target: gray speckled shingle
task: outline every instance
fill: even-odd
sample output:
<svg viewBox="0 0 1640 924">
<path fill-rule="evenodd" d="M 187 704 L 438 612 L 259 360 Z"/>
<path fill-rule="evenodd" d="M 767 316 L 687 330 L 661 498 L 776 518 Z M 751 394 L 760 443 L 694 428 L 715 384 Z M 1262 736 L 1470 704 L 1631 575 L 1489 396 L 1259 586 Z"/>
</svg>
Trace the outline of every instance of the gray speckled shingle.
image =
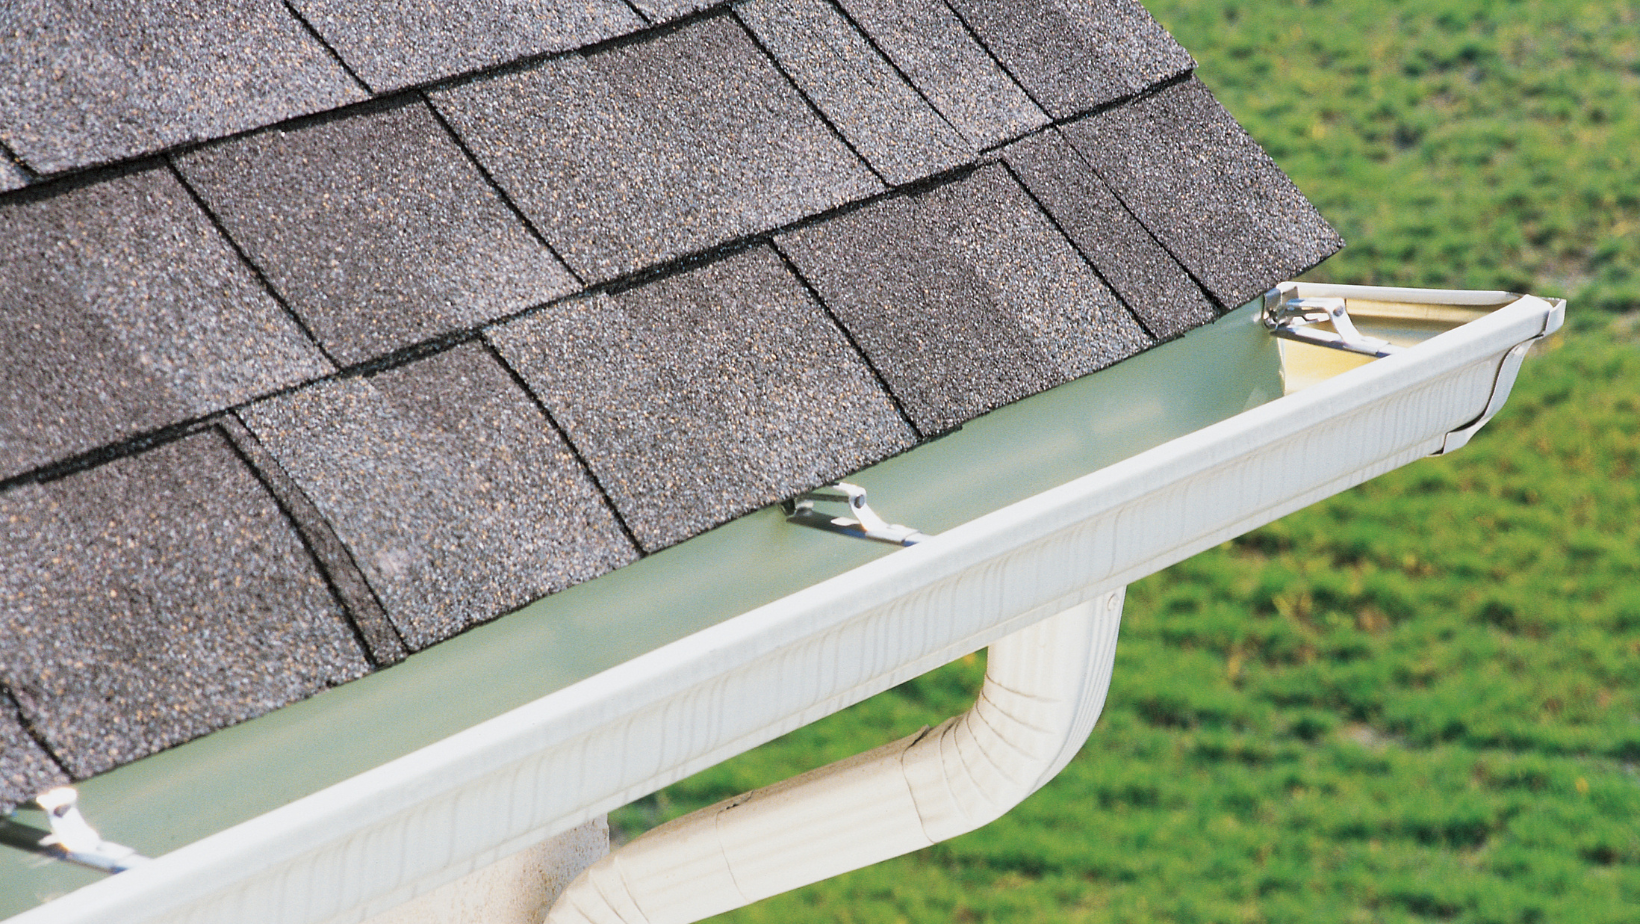
<svg viewBox="0 0 1640 924">
<path fill-rule="evenodd" d="M 935 435 L 989 410 L 1101 368 L 1150 346 L 1150 340 L 1063 236 L 1057 232 L 1005 170 L 995 165 L 918 195 L 888 199 L 777 238 L 777 242 L 866 351 L 924 435 Z"/>
<path fill-rule="evenodd" d="M 218 432 L 208 431 L 53 482 L 21 486 L 0 495 L 0 631 L 8 642 L 0 651 L 0 679 L 63 764 L 79 779 L 259 714 L 360 676 L 369 669 L 357 641 L 287 519 Z"/>
<path fill-rule="evenodd" d="M 210 147 L 179 159 L 179 167 L 241 246 L 337 360 L 349 364 L 508 314 L 572 291 L 578 284 L 490 187 L 424 105 L 417 103 L 325 121 L 290 131 L 271 130 Z"/>
<path fill-rule="evenodd" d="M 963 139 L 894 69 L 838 10 L 825 0 L 750 0 L 736 5 L 737 14 L 845 138 L 890 184 L 900 185 L 965 162 L 972 153 Z"/>
<path fill-rule="evenodd" d="M 490 336 L 577 444 L 646 550 L 681 541 L 738 515 L 847 474 L 912 445 L 914 437 L 871 372 L 820 307 L 768 248 L 760 247 L 689 272 L 671 276 L 618 295 L 572 300 L 491 330 Z"/>
<path fill-rule="evenodd" d="M 866 167 L 825 126 L 731 17 L 717 15 L 636 43 L 552 61 L 534 69 L 435 93 L 433 99 L 492 173 L 582 279 L 605 280 L 830 208 L 881 189 Z"/>
<path fill-rule="evenodd" d="M 1069 125 L 1063 132 L 1138 218 L 1163 242 L 1225 307 L 1238 307 L 1278 282 L 1303 273 L 1342 247 L 1342 240 L 1273 161 L 1230 116 L 1203 85 L 1193 79 L 1146 98 Z"/>
<path fill-rule="evenodd" d="M 429 3 L 418 0 L 293 0 L 293 4 L 357 74 L 377 92 L 424 83 L 530 56 L 576 48 L 641 29 L 645 23 L 620 0 L 511 0 L 503 3 L 457 0 Z"/>
<path fill-rule="evenodd" d="M 841 0 L 843 7 L 935 107 L 976 149 L 993 146 L 1047 124 L 1049 119 L 973 38 L 943 0 Z"/>
<path fill-rule="evenodd" d="M 73 0 L 39 0 L 0 5 L 0 137 L 31 167 L 42 174 L 122 159 L 189 141 L 216 137 L 361 100 L 366 94 L 278 0 L 237 0 L 231 3 L 201 3 L 184 0 L 90 4 Z"/>
<path fill-rule="evenodd" d="M 634 559 L 635 553 L 593 484 L 540 410 L 487 350 L 471 343 L 370 377 L 327 381 L 250 406 L 240 417 L 328 520 L 375 591 L 409 647 L 414 651 L 565 587 L 596 577 Z"/>
<path fill-rule="evenodd" d="M 666 22 L 715 6 L 728 6 L 726 0 L 632 0 L 632 5 L 644 15 L 654 22 Z"/>
<path fill-rule="evenodd" d="M 154 169 L 60 190 L 46 197 L 27 193 L 0 206 L 0 235 L 8 244 L 0 254 L 0 477 L 13 475 L 138 433 L 192 418 L 331 370 L 329 363 L 267 293 L 167 170 Z"/>
<path fill-rule="evenodd" d="M 1194 60 L 1136 0 L 950 0 L 951 5 L 1040 105 L 1058 120 L 1133 94 L 1194 68 Z"/>
<path fill-rule="evenodd" d="M 0 192 L 21 188 L 27 185 L 29 181 L 27 174 L 8 158 L 0 153 Z"/>
<path fill-rule="evenodd" d="M 1056 131 L 1049 129 L 1004 148 L 1004 157 L 1037 200 L 1155 336 L 1168 339 L 1216 318 L 1213 304 L 1194 280 L 1128 211 L 1080 155 Z"/>
<path fill-rule="evenodd" d="M 4 690 L 0 690 L 0 815 L 50 789 L 68 783 L 69 779 L 28 732 L 13 700 Z"/>
</svg>

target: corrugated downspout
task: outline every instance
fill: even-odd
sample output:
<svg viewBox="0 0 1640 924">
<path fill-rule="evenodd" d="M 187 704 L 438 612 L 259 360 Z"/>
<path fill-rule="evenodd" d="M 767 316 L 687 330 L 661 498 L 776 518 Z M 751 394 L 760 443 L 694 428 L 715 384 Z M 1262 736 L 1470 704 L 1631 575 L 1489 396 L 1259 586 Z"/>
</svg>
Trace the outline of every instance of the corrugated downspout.
<svg viewBox="0 0 1640 924">
<path fill-rule="evenodd" d="M 973 708 L 935 728 L 679 818 L 652 831 L 590 867 L 563 894 L 546 919 L 549 924 L 686 924 L 966 833 L 1001 816 L 1054 777 L 1082 747 L 1103 707 L 1111 676 L 1124 592 L 1119 589 L 1005 637 L 990 645 L 985 683 Z"/>
</svg>

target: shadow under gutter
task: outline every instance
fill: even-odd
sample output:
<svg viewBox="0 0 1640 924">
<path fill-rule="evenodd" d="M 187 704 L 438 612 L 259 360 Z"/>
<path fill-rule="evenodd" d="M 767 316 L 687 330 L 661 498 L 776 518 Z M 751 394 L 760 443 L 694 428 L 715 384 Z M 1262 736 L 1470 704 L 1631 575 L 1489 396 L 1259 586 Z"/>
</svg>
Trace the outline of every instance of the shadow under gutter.
<svg viewBox="0 0 1640 924">
<path fill-rule="evenodd" d="M 1427 342 L 1193 432 L 650 652 L 408 755 L 15 917 L 14 922 L 342 922 L 368 916 L 1035 623 L 1117 591 L 1126 584 L 1304 506 L 1448 446 L 1448 434 L 1483 423 L 1518 365 L 1518 348 L 1559 328 L 1564 304 L 1503 293 L 1394 292 L 1389 298 L 1438 297 L 1497 310 Z M 1312 294 L 1351 297 L 1343 287 L 1320 287 Z"/>
</svg>

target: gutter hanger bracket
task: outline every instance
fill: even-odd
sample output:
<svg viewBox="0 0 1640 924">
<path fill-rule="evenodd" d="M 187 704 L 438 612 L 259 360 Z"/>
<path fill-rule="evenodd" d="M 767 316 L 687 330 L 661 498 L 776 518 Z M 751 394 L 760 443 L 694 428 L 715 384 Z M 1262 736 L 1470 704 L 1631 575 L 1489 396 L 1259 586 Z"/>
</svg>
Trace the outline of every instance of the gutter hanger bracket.
<svg viewBox="0 0 1640 924">
<path fill-rule="evenodd" d="M 909 527 L 889 523 L 870 509 L 865 488 L 845 482 L 837 482 L 801 494 L 783 505 L 788 522 L 828 531 L 855 538 L 869 539 L 895 545 L 910 546 L 929 538 L 924 533 Z M 847 508 L 847 515 L 830 515 L 816 509 L 816 504 L 841 505 Z"/>
<path fill-rule="evenodd" d="M 1560 329 L 1564 322 L 1565 301 L 1558 299 L 1543 299 L 1548 307 L 1541 333 L 1516 345 L 1505 353 L 1500 363 L 1490 396 L 1481 414 L 1469 423 L 1446 434 L 1441 448 L 1431 454 L 1437 456 L 1452 452 L 1465 446 L 1475 434 L 1501 410 L 1509 397 L 1523 362 L 1532 347 Z"/>
<path fill-rule="evenodd" d="M 1381 339 L 1364 335 L 1355 326 L 1348 313 L 1345 299 L 1340 297 L 1298 297 L 1292 294 L 1293 290 L 1283 286 L 1269 291 L 1265 297 L 1264 325 L 1275 337 L 1327 348 L 1381 358 L 1401 352 L 1403 348 Z M 1330 332 L 1316 325 L 1331 324 Z"/>
<path fill-rule="evenodd" d="M 21 823 L 10 817 L 0 817 L 0 842 L 54 858 L 108 873 L 117 873 L 150 861 L 132 848 L 104 840 L 85 819 L 77 807 L 77 790 L 63 785 L 36 796 L 32 803 L 45 813 L 50 831 L 46 832 Z"/>
</svg>

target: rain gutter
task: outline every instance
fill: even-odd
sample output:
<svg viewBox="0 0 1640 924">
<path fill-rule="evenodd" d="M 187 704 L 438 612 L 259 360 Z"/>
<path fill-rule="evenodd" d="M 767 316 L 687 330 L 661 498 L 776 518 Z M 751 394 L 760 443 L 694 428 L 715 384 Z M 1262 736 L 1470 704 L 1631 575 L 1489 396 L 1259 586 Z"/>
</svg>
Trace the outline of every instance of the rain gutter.
<svg viewBox="0 0 1640 924">
<path fill-rule="evenodd" d="M 1383 472 L 1461 443 L 1506 397 L 1525 345 L 1559 328 L 1564 303 L 1501 293 L 1461 293 L 1298 286 L 1297 295 L 1342 298 L 1383 307 L 1393 327 L 1438 328 L 1443 310 L 1485 315 L 1394 355 L 1362 365 L 1072 480 L 655 649 L 409 754 L 17 916 L 15 922 L 264 921 L 356 921 L 1056 614 L 1115 592 L 1129 582 Z M 1292 344 L 1291 356 L 1301 366 L 1316 347 Z"/>
</svg>

